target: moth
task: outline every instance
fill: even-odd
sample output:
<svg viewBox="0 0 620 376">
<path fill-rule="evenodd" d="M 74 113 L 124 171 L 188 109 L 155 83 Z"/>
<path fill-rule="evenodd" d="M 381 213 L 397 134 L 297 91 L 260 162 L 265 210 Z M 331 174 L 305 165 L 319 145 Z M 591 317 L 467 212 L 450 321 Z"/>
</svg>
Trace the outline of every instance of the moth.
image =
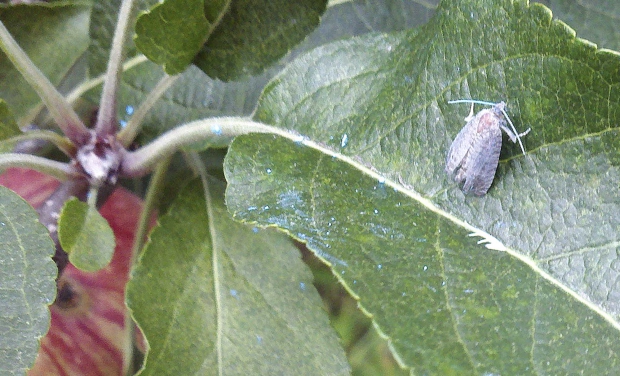
<svg viewBox="0 0 620 376">
<path fill-rule="evenodd" d="M 518 141 L 524 156 L 525 150 L 521 141 L 521 137 L 529 133 L 530 128 L 519 134 L 505 111 L 506 105 L 504 101 L 497 103 L 464 99 L 450 101 L 447 103 L 471 103 L 471 110 L 469 115 L 465 118 L 466 124 L 458 134 L 452 143 L 447 155 L 445 170 L 462 188 L 465 193 L 472 193 L 477 196 L 482 196 L 486 194 L 492 183 L 497 169 L 502 142 L 502 129 L 514 144 Z M 474 104 L 481 104 L 493 107 L 479 111 L 474 117 Z M 511 128 L 506 127 L 507 121 Z"/>
</svg>

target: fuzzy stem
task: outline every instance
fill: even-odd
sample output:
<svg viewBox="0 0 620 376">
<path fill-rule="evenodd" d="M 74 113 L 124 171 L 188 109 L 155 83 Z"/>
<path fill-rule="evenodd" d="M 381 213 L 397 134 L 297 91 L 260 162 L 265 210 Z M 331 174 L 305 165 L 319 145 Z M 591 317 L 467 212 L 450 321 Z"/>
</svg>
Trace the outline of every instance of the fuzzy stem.
<svg viewBox="0 0 620 376">
<path fill-rule="evenodd" d="M 23 134 L 6 141 L 13 141 L 20 142 L 34 140 L 47 141 L 53 144 L 66 155 L 70 157 L 74 155 L 76 150 L 74 145 L 66 138 L 54 132 L 46 130 L 36 130 L 34 131 L 28 131 Z M 15 148 L 14 151 L 18 151 Z"/>
<path fill-rule="evenodd" d="M 85 93 L 101 84 L 105 82 L 105 76 L 103 74 L 85 81 L 81 84 L 72 90 L 67 96 L 67 101 L 70 103 L 74 103 L 78 99 Z M 123 72 L 127 71 L 149 60 L 143 55 L 139 55 L 127 60 L 123 65 L 122 70 Z"/>
<path fill-rule="evenodd" d="M 81 175 L 72 165 L 65 163 L 54 161 L 41 157 L 26 154 L 6 153 L 4 154 L 0 154 L 0 171 L 10 167 L 19 167 L 32 169 L 52 176 L 59 180 L 64 181 L 73 178 L 81 177 Z"/>
<path fill-rule="evenodd" d="M 168 131 L 146 146 L 135 151 L 126 153 L 120 171 L 120 175 L 128 177 L 136 177 L 144 175 L 151 169 L 153 165 L 177 151 L 183 147 L 202 142 L 218 137 L 227 137 L 231 138 L 240 135 L 252 133 L 267 133 L 279 135 L 294 140 L 297 136 L 285 130 L 253 121 L 246 118 L 226 117 L 224 118 L 210 118 L 189 123 Z"/>
<path fill-rule="evenodd" d="M 191 152 L 187 154 L 192 166 L 198 173 L 202 182 L 208 221 L 208 225 L 211 238 L 211 248 L 213 284 L 213 289 L 215 292 L 214 306 L 217 317 L 216 321 L 217 325 L 216 330 L 216 343 L 218 362 L 218 374 L 223 375 L 222 366 L 223 362 L 222 357 L 222 342 L 224 339 L 224 333 L 222 328 L 222 324 L 224 320 L 223 300 L 220 292 L 222 287 L 220 283 L 223 273 L 220 262 L 220 254 L 222 251 L 218 241 L 219 237 L 217 236 L 218 232 L 215 225 L 215 220 L 216 216 L 212 199 L 207 171 L 197 152 Z"/>
<path fill-rule="evenodd" d="M 100 107 L 95 127 L 96 133 L 100 136 L 112 135 L 116 129 L 116 116 L 117 94 L 120 81 L 121 69 L 125 44 L 129 30 L 131 26 L 132 13 L 134 2 L 133 0 L 123 0 L 121 6 L 117 23 L 113 39 L 101 98 Z"/>
<path fill-rule="evenodd" d="M 48 109 L 52 117 L 65 135 L 76 145 L 80 145 L 89 138 L 89 132 L 76 113 L 62 95 L 37 67 L 36 67 L 10 34 L 2 22 L 0 22 L 0 47 L 6 54 L 16 68 L 30 85 L 37 93 Z"/>
<path fill-rule="evenodd" d="M 97 202 L 99 190 L 97 186 L 91 186 L 89 189 L 87 197 L 87 203 L 92 210 L 97 210 Z"/>
<path fill-rule="evenodd" d="M 102 74 L 99 76 L 85 80 L 79 85 L 71 90 L 66 97 L 66 101 L 72 106 L 75 106 L 75 102 L 85 93 L 103 83 L 106 75 Z M 39 115 L 43 108 L 43 104 L 39 104 L 31 109 L 26 115 L 19 119 L 18 124 L 20 128 L 22 128 L 33 122 L 35 118 Z M 149 60 L 143 55 L 139 55 L 127 60 L 123 65 L 122 70 L 123 72 L 127 71 Z M 45 121 L 47 121 L 48 116 Z"/>
<path fill-rule="evenodd" d="M 162 186 L 165 182 L 166 175 L 170 162 L 171 158 L 167 158 L 158 164 L 150 180 L 148 189 L 144 200 L 143 207 L 135 234 L 132 251 L 132 256 L 130 265 L 134 264 L 143 247 L 152 215 L 156 207 L 156 204 L 160 196 Z"/>
<path fill-rule="evenodd" d="M 117 138 L 122 144 L 123 146 L 128 147 L 133 141 L 138 133 L 144 119 L 148 112 L 163 94 L 176 80 L 180 75 L 172 76 L 165 74 L 153 89 L 151 90 L 146 98 L 129 120 L 125 128 L 118 133 Z"/>
</svg>

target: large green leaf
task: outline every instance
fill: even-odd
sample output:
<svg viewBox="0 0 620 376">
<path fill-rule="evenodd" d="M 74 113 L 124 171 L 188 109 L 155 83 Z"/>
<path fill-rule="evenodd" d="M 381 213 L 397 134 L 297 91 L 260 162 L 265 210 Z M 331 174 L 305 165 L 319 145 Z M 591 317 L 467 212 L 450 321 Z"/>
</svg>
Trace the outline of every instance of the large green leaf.
<svg viewBox="0 0 620 376">
<path fill-rule="evenodd" d="M 289 239 L 274 232 L 243 226 L 230 219 L 223 202 L 223 183 L 210 179 L 206 191 L 197 181 L 186 187 L 153 232 L 128 285 L 127 300 L 135 318 L 149 341 L 150 349 L 143 374 L 168 375 L 215 374 L 218 368 L 221 374 L 291 374 L 349 374 L 346 359 L 335 334 L 330 328 L 319 298 L 312 284 L 312 278 Z"/>
<path fill-rule="evenodd" d="M 0 319 L 0 374 L 23 374 L 33 363 L 39 348 L 39 340 L 48 330 L 50 323 L 50 313 L 48 307 L 54 300 L 56 293 L 55 278 L 58 270 L 51 258 L 54 254 L 55 249 L 46 229 L 39 223 L 37 214 L 23 199 L 5 187 L 0 187 L 0 299 L 2 301 Z"/>
<path fill-rule="evenodd" d="M 227 10 L 230 0 L 205 2 L 204 0 L 196 0 L 172 1 L 168 0 L 156 5 L 147 13 L 141 15 L 138 19 L 136 25 L 136 37 L 135 41 L 137 48 L 153 61 L 162 65 L 167 73 L 172 75 L 182 72 L 192 61 Z"/>
<path fill-rule="evenodd" d="M 612 0 L 592 0 L 586 1 L 564 0 L 541 0 L 539 1 L 547 5 L 552 9 L 554 16 L 565 22 L 575 29 L 580 37 L 598 43 L 599 47 L 620 50 L 620 24 L 617 22 L 620 17 L 620 2 Z"/>
<path fill-rule="evenodd" d="M 433 9 L 413 1 L 389 0 L 391 1 L 363 1 L 347 2 L 330 7 L 324 15 L 318 28 L 309 35 L 307 39 L 275 66 L 260 74 L 229 82 L 224 82 L 210 78 L 200 70 L 191 66 L 183 72 L 181 76 L 146 117 L 140 142 L 147 142 L 179 124 L 206 117 L 221 116 L 248 115 L 255 109 L 258 98 L 265 84 L 279 71 L 285 63 L 300 52 L 329 41 L 353 35 L 358 35 L 373 31 L 401 30 L 406 27 L 418 25 L 426 21 Z M 162 67 L 148 61 L 135 66 L 123 74 L 118 102 L 118 117 L 123 125 L 137 107 L 151 91 L 163 74 Z M 91 15 L 91 45 L 89 49 L 89 68 L 91 74 L 102 74 L 104 70 L 120 0 L 108 0 L 94 3 Z M 98 89 L 88 93 L 87 97 L 94 103 L 98 102 L 100 94 Z M 138 53 L 130 40 L 128 56 L 133 57 Z M 141 9 L 145 9 L 149 2 L 141 1 L 139 5 Z"/>
<path fill-rule="evenodd" d="M 143 15 L 138 21 L 136 29 L 137 35 L 136 43 L 146 56 L 155 61 L 164 64 L 169 74 L 178 72 L 193 59 L 195 64 L 211 77 L 227 81 L 262 72 L 288 52 L 318 25 L 320 16 L 325 10 L 326 0 L 305 0 L 292 2 L 284 0 L 233 0 L 229 2 L 219 1 L 202 7 L 201 1 L 188 0 L 181 2 L 168 1 L 156 6 L 151 12 Z M 191 17 L 186 14 L 191 8 Z"/>
<path fill-rule="evenodd" d="M 59 2 L 49 4 L 43 3 L 0 8 L 0 18 L 30 58 L 52 82 L 56 84 L 60 83 L 72 66 L 87 48 L 88 44 L 88 18 L 90 9 L 86 2 L 74 4 L 67 2 Z M 8 102 L 15 115 L 19 118 L 26 114 L 30 109 L 41 101 L 4 54 L 0 54 L 0 76 L 2 80 L 0 87 L 0 97 Z"/>
<path fill-rule="evenodd" d="M 620 180 L 618 143 L 620 62 L 617 54 L 598 50 L 578 38 L 563 22 L 552 22 L 550 12 L 542 6 L 521 1 L 462 0 L 442 2 L 432 20 L 417 32 L 372 35 L 327 45 L 299 58 L 266 88 L 256 113 L 257 120 L 292 130 L 301 135 L 292 141 L 264 135 L 244 136 L 233 142 L 225 167 L 229 185 L 227 203 L 237 219 L 285 228 L 329 263 L 388 337 L 401 361 L 421 374 L 614 374 L 620 372 L 620 352 L 617 251 L 620 205 L 616 193 Z M 445 154 L 469 110 L 468 105 L 448 105 L 448 99 L 469 98 L 508 102 L 508 111 L 518 129 L 533 128 L 524 140 L 527 156 L 520 155 L 519 146 L 505 141 L 495 182 L 484 198 L 465 196 L 444 172 Z"/>
<path fill-rule="evenodd" d="M 294 2 L 285 0 L 233 0 L 230 5 L 230 9 L 209 39 L 195 58 L 194 64 L 212 77 L 227 81 L 253 74 L 259 73 L 274 63 L 288 52 L 319 24 L 320 16 L 325 10 L 327 0 L 299 0 Z"/>
</svg>

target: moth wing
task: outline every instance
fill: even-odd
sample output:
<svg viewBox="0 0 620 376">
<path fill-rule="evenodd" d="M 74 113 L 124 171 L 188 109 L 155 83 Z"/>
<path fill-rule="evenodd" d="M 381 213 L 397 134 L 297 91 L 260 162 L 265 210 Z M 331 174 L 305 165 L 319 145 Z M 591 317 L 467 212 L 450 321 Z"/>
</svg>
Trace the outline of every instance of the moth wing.
<svg viewBox="0 0 620 376">
<path fill-rule="evenodd" d="M 457 135 L 450 147 L 447 155 L 445 171 L 450 175 L 454 174 L 456 170 L 464 164 L 468 152 L 471 146 L 471 143 L 476 131 L 475 126 L 477 123 L 477 116 L 472 119 L 470 119 Z"/>
<path fill-rule="evenodd" d="M 502 143 L 502 134 L 500 128 L 496 126 L 485 127 L 481 132 L 477 134 L 472 144 L 466 160 L 462 168 L 466 171 L 465 178 L 465 183 L 462 188 L 466 193 L 471 192 L 479 196 L 486 194 L 492 183 L 497 169 Z"/>
</svg>

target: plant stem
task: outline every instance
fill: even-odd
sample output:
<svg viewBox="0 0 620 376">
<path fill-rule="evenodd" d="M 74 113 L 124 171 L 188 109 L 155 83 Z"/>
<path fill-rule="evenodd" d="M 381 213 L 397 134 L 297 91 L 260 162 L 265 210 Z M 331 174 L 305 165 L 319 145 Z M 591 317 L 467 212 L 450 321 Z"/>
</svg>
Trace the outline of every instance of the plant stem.
<svg viewBox="0 0 620 376">
<path fill-rule="evenodd" d="M 74 144 L 79 145 L 89 139 L 89 132 L 73 109 L 61 94 L 40 70 L 36 67 L 10 34 L 2 22 L 0 22 L 0 47 L 6 54 L 16 68 L 30 85 L 37 93 L 48 109 L 52 117 L 62 131 Z"/>
<path fill-rule="evenodd" d="M 220 263 L 220 246 L 218 232 L 215 226 L 216 216 L 210 191 L 210 186 L 207 171 L 197 152 L 190 152 L 187 158 L 191 160 L 190 164 L 198 173 L 202 182 L 210 235 L 212 252 L 212 267 L 214 299 L 214 306 L 216 313 L 216 330 L 215 347 L 217 355 L 218 371 L 218 375 L 223 375 L 223 347 L 224 333 L 223 326 L 224 318 L 223 301 L 221 291 L 222 287 L 221 282 L 223 275 Z"/>
<path fill-rule="evenodd" d="M 66 138 L 54 132 L 46 130 L 36 130 L 32 131 L 28 131 L 23 134 L 6 141 L 14 141 L 19 142 L 33 140 L 47 141 L 50 142 L 56 146 L 66 155 L 70 157 L 74 155 L 76 150 L 74 145 Z"/>
<path fill-rule="evenodd" d="M 91 209 L 96 211 L 97 209 L 97 202 L 99 189 L 95 186 L 91 186 L 88 193 L 87 198 L 87 203 Z"/>
<path fill-rule="evenodd" d="M 171 158 L 167 158 L 160 162 L 157 166 L 154 173 L 151 177 L 146 195 L 144 200 L 143 209 L 140 216 L 135 234 L 132 250 L 132 255 L 130 265 L 133 265 L 143 247 L 147 232 L 149 228 L 149 223 L 156 206 L 161 190 L 162 185 L 165 183 L 166 173 L 170 163 Z"/>
<path fill-rule="evenodd" d="M 133 0 L 123 0 L 121 6 L 117 23 L 113 39 L 100 103 L 100 107 L 95 127 L 95 132 L 100 136 L 112 135 L 116 129 L 116 117 L 117 95 L 121 72 L 121 67 L 126 39 L 131 26 L 132 13 L 134 2 Z"/>
<path fill-rule="evenodd" d="M 223 118 L 210 118 L 189 123 L 168 131 L 146 146 L 133 152 L 126 152 L 118 175 L 129 177 L 136 177 L 141 176 L 149 172 L 153 165 L 182 148 L 194 144 L 203 143 L 209 139 L 226 137 L 231 138 L 240 135 L 252 133 L 270 133 L 292 139 L 300 138 L 294 134 L 282 129 L 256 122 L 246 118 L 231 117 Z"/>
<path fill-rule="evenodd" d="M 67 96 L 67 100 L 70 104 L 74 103 L 78 99 L 85 93 L 101 84 L 105 82 L 105 76 L 103 74 L 85 81 L 81 84 L 73 89 Z M 143 55 L 139 55 L 127 60 L 123 65 L 122 70 L 123 72 L 127 71 L 140 64 L 149 60 Z"/>
<path fill-rule="evenodd" d="M 147 113 L 168 88 L 173 84 L 180 75 L 176 75 L 172 76 L 165 74 L 153 89 L 151 90 L 146 98 L 129 120 L 125 128 L 118 133 L 117 138 L 122 144 L 123 146 L 128 147 L 134 140 Z"/>
<path fill-rule="evenodd" d="M 66 95 L 65 99 L 72 107 L 75 106 L 75 102 L 85 93 L 103 83 L 106 75 L 102 74 L 99 76 L 85 80 L 78 86 L 74 88 Z M 43 105 L 40 104 L 30 109 L 27 114 L 18 120 L 19 127 L 22 128 L 29 124 L 31 124 L 43 109 Z M 122 67 L 122 71 L 125 72 L 149 60 L 143 55 L 139 55 L 125 61 Z M 49 118 L 48 114 L 45 121 Z"/>
<path fill-rule="evenodd" d="M 26 154 L 7 153 L 3 154 L 0 154 L 0 171 L 10 167 L 16 167 L 29 168 L 52 176 L 61 181 L 78 178 L 83 176 L 70 164 L 54 161 L 41 157 Z"/>
</svg>

